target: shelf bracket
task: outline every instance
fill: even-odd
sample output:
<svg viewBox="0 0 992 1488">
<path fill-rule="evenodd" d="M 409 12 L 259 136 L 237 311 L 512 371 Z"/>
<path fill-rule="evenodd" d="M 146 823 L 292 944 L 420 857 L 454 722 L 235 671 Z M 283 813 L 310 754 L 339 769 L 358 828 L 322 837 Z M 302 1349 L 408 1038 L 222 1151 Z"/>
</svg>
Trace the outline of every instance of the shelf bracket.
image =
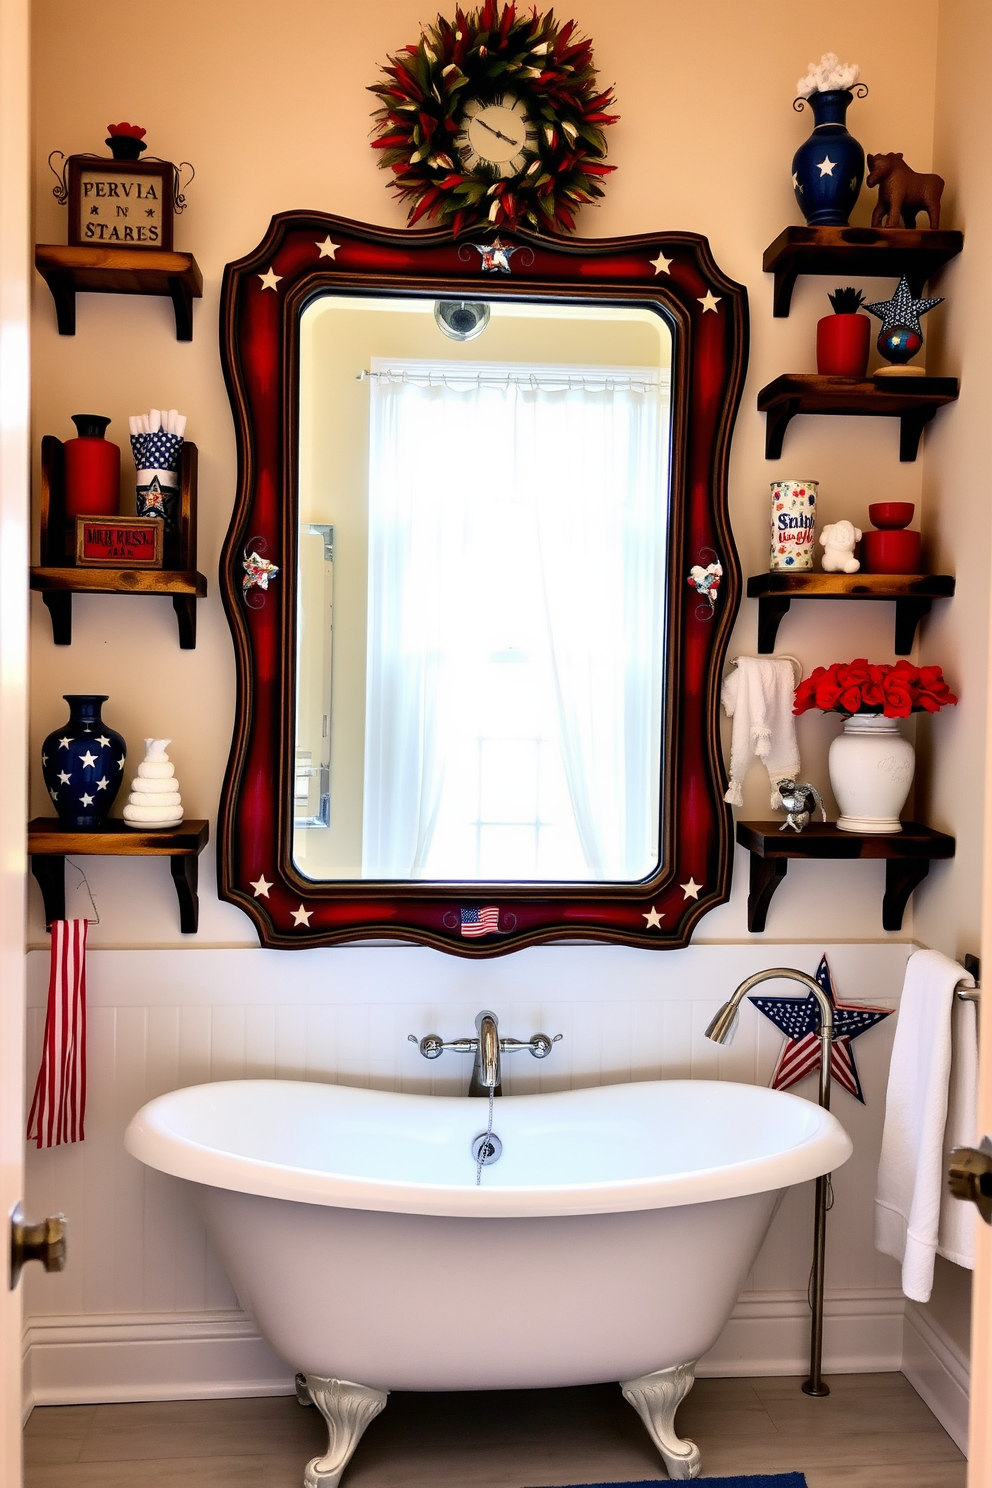
<svg viewBox="0 0 992 1488">
<path fill-rule="evenodd" d="M 71 646 L 72 634 L 72 592 L 49 590 L 42 593 L 43 601 L 50 613 L 53 633 L 53 641 L 56 646 Z"/>
<path fill-rule="evenodd" d="M 923 430 L 936 414 L 936 408 L 932 407 L 904 412 L 900 416 L 900 462 L 913 462 L 917 457 Z"/>
<path fill-rule="evenodd" d="M 196 645 L 197 612 L 196 605 L 196 595 L 172 595 L 172 600 L 177 619 L 181 649 L 195 649 Z"/>
<path fill-rule="evenodd" d="M 920 621 L 931 612 L 932 602 L 931 598 L 896 598 L 895 632 L 894 651 L 897 656 L 905 656 L 911 653 Z"/>
<path fill-rule="evenodd" d="M 769 460 L 781 458 L 785 431 L 792 419 L 799 411 L 799 398 L 788 398 L 766 412 L 765 458 Z"/>
<path fill-rule="evenodd" d="M 198 924 L 198 857 L 194 854 L 185 854 L 170 857 L 170 867 L 178 898 L 180 911 L 180 926 L 182 934 L 193 934 L 197 932 Z"/>
<path fill-rule="evenodd" d="M 786 875 L 789 860 L 785 858 L 766 858 L 752 852 L 750 858 L 749 894 L 747 908 L 747 924 L 749 933 L 760 933 L 764 931 L 768 909 L 774 893 Z"/>
<path fill-rule="evenodd" d="M 74 336 L 76 328 L 75 289 L 71 275 L 62 273 L 52 272 L 46 277 L 55 305 L 58 331 L 61 336 Z"/>
<path fill-rule="evenodd" d="M 193 296 L 190 288 L 180 277 L 172 276 L 168 280 L 169 292 L 174 308 L 177 341 L 193 341 Z"/>
<path fill-rule="evenodd" d="M 31 870 L 41 890 L 44 905 L 46 929 L 50 930 L 53 922 L 65 918 L 65 856 L 31 854 Z"/>
<path fill-rule="evenodd" d="M 41 890 L 44 905 L 46 929 L 50 931 L 53 921 L 65 919 L 65 856 L 48 854 L 31 854 L 31 870 Z M 181 933 L 194 935 L 198 927 L 198 858 L 196 854 L 170 855 L 170 868 L 179 904 Z"/>
<path fill-rule="evenodd" d="M 896 932 L 901 931 L 904 912 L 910 896 L 929 874 L 930 859 L 905 859 L 889 858 L 886 863 L 886 875 L 882 909 L 883 929 Z"/>
<path fill-rule="evenodd" d="M 758 654 L 769 654 L 774 651 L 779 624 L 791 607 L 791 597 L 782 595 L 759 596 L 758 605 Z"/>
<path fill-rule="evenodd" d="M 777 269 L 774 273 L 773 314 L 774 318 L 784 318 L 790 315 L 792 293 L 798 276 L 798 270 L 792 267 L 785 269 Z"/>
</svg>

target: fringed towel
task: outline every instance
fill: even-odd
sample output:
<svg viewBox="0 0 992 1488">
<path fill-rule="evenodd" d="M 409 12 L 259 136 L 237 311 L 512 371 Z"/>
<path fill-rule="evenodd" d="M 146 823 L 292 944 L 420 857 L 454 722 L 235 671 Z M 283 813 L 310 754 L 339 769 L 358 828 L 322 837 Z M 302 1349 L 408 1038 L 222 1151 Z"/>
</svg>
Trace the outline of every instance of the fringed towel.
<svg viewBox="0 0 992 1488">
<path fill-rule="evenodd" d="M 51 953 L 50 976 L 42 1058 L 28 1120 L 27 1137 L 36 1141 L 39 1148 L 83 1141 L 86 1100 L 86 999 L 85 952 L 87 933 L 87 919 L 55 920 L 51 927 Z"/>
</svg>

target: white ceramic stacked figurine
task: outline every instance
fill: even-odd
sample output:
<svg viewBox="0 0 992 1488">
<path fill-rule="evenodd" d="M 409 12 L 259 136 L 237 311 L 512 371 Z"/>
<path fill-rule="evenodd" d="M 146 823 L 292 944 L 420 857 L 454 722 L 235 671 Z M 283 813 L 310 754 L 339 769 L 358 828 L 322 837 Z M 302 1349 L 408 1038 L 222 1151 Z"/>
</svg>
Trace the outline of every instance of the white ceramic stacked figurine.
<svg viewBox="0 0 992 1488">
<path fill-rule="evenodd" d="M 183 819 L 183 809 L 174 767 L 165 751 L 171 740 L 145 739 L 145 757 L 131 783 L 131 792 L 123 811 L 123 818 L 128 825 L 137 829 L 166 829 L 179 825 Z"/>
</svg>

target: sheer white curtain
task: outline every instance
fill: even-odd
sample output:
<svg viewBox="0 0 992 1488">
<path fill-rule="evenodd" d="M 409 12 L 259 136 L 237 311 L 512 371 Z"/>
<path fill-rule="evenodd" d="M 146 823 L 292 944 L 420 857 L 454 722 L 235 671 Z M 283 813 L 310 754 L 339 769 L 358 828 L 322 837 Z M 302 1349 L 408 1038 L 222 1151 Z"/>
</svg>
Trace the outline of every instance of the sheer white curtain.
<svg viewBox="0 0 992 1488">
<path fill-rule="evenodd" d="M 487 368 L 391 363 L 371 378 L 367 699 L 363 832 L 363 877 L 421 877 L 443 789 L 448 715 L 473 650 L 488 634 L 479 596 L 492 589 L 492 566 L 513 563 L 515 544 L 535 539 L 567 787 L 590 879 L 625 881 L 646 875 L 657 859 L 667 496 L 667 384 L 653 376 L 626 376 L 601 369 L 522 368 L 498 378 Z M 482 553 L 489 572 L 477 570 Z"/>
</svg>

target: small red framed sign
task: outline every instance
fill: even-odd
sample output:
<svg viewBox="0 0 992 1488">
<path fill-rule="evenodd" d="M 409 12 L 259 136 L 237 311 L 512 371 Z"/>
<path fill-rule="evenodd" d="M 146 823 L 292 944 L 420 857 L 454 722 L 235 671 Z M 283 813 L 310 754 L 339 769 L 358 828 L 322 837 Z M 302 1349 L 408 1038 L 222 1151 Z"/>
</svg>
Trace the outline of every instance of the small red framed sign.
<svg viewBox="0 0 992 1488">
<path fill-rule="evenodd" d="M 175 165 L 166 161 L 135 161 L 108 159 L 93 155 L 73 155 L 68 159 L 68 246 L 81 247 L 107 246 L 133 249 L 172 251 L 175 196 Z"/>
<path fill-rule="evenodd" d="M 157 518 L 130 518 L 78 517 L 76 521 L 76 562 L 79 566 L 125 568 L 161 568 L 163 563 L 163 522 Z"/>
</svg>

